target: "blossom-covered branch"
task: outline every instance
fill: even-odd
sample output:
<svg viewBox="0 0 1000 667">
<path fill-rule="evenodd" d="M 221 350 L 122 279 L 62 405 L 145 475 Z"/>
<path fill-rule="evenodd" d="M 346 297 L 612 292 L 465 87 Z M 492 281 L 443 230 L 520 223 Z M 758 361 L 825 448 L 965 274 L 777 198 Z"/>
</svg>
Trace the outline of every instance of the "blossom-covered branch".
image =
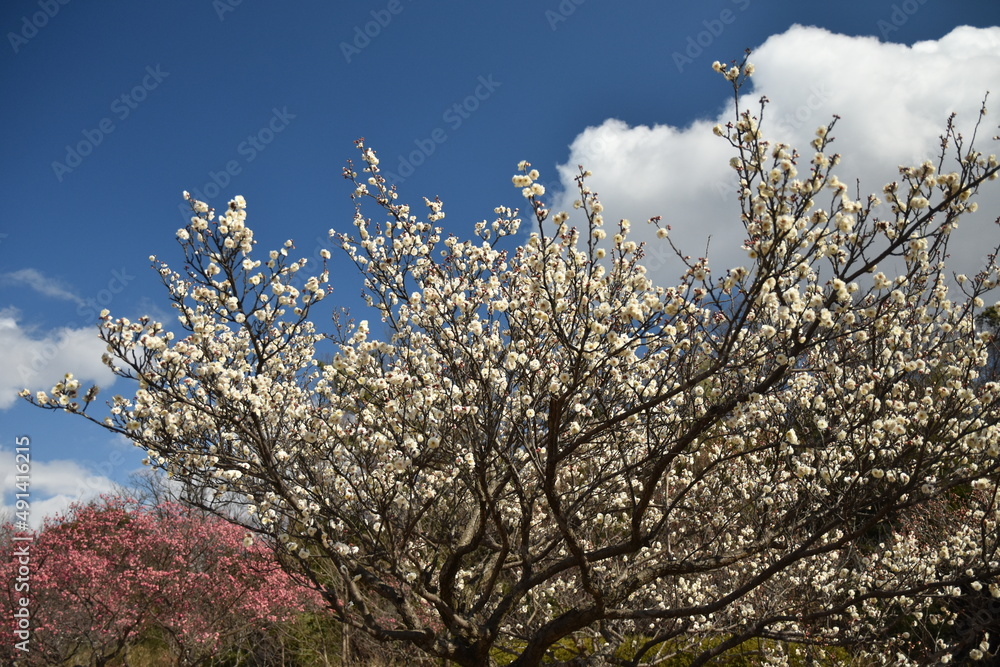
<svg viewBox="0 0 1000 667">
<path fill-rule="evenodd" d="M 150 463 L 180 480 L 242 497 L 247 511 L 232 520 L 269 537 L 304 570 L 343 623 L 383 640 L 404 642 L 461 665 L 532 664 L 579 654 L 623 665 L 645 665 L 679 655 L 700 666 L 751 641 L 776 664 L 800 652 L 839 651 L 885 664 L 917 663 L 928 656 L 980 657 L 996 647 L 981 635 L 972 644 L 945 629 L 962 609 L 949 601 L 964 590 L 998 590 L 997 490 L 1000 384 L 980 377 L 991 339 L 976 330 L 976 317 L 999 278 L 993 261 L 973 276 L 947 274 L 947 244 L 981 185 L 998 177 L 997 157 L 982 155 L 948 123 L 939 162 L 905 167 L 880 197 L 854 197 L 835 172 L 840 157 L 830 151 L 834 122 L 818 128 L 808 156 L 763 138 L 764 99 L 756 114 L 742 108 L 740 90 L 753 67 L 746 62 L 716 68 L 733 85 L 737 117 L 714 132 L 733 146 L 746 265 L 718 271 L 674 247 L 684 272 L 677 285 L 654 285 L 628 220 L 610 221 L 581 168 L 575 212 L 549 212 L 537 170 L 522 162 L 513 178 L 538 229 L 524 237 L 518 212 L 501 205 L 468 241 L 442 233 L 443 203 L 425 199 L 426 217 L 402 203 L 381 174 L 376 153 L 359 141 L 363 165 L 346 167 L 357 205 L 352 231 L 329 232 L 365 280 L 365 298 L 381 317 L 384 338 L 362 321 L 342 338 L 331 361 L 319 362 L 311 311 L 330 289 L 325 265 L 296 289 L 305 260 L 288 263 L 291 242 L 258 261 L 241 196 L 220 216 L 194 200 L 192 223 L 177 233 L 188 263 L 184 275 L 158 264 L 186 335 L 175 337 L 160 322 L 102 318 L 111 368 L 139 384 L 134 397 L 115 396 L 106 422 L 88 415 L 72 379 L 28 400 L 88 417 L 148 450 Z M 923 508 L 943 499 L 962 506 L 961 520 L 931 541 Z M 659 242 L 672 245 L 668 227 L 654 218 Z"/>
</svg>

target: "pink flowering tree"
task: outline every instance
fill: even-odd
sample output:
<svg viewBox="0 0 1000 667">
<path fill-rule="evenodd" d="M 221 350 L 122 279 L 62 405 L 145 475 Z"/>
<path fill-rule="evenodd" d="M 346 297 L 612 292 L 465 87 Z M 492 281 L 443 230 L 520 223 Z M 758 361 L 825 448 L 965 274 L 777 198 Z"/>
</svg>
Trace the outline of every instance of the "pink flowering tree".
<svg viewBox="0 0 1000 667">
<path fill-rule="evenodd" d="M 27 655 L 13 653 L 27 664 L 61 664 L 71 659 L 99 666 L 127 658 L 130 649 L 143 640 L 163 640 L 179 665 L 197 665 L 308 607 L 316 607 L 307 590 L 295 584 L 262 545 L 244 545 L 246 532 L 233 524 L 172 503 L 145 509 L 124 498 L 110 497 L 97 504 L 74 506 L 66 516 L 47 521 L 31 545 L 33 568 L 31 583 L 32 634 Z"/>
<path fill-rule="evenodd" d="M 499 206 L 494 221 L 477 223 L 473 240 L 442 236 L 443 204 L 427 200 L 425 217 L 401 202 L 381 175 L 376 153 L 359 142 L 364 168 L 346 168 L 358 206 L 351 231 L 329 232 L 365 280 L 366 298 L 382 320 L 324 333 L 312 321 L 330 286 L 325 264 L 310 274 L 291 243 L 260 256 L 240 196 L 220 214 L 193 199 L 191 223 L 177 232 L 186 264 L 181 272 L 156 259 L 180 326 L 101 315 L 110 368 L 136 385 L 134 396 L 113 396 L 107 420 L 86 413 L 97 392 L 70 378 L 29 401 L 79 414 L 129 438 L 176 479 L 242 499 L 246 511 L 230 520 L 273 539 L 284 559 L 294 558 L 345 626 L 384 642 L 401 642 L 462 666 L 582 661 L 639 666 L 675 659 L 697 666 L 737 653 L 773 663 L 829 655 L 873 665 L 985 657 L 992 649 L 987 637 L 955 644 L 944 632 L 919 647 L 911 625 L 954 620 L 961 608 L 940 603 L 970 589 L 1000 592 L 996 500 L 1000 445 L 1000 384 L 980 378 L 990 338 L 976 331 L 975 319 L 998 280 L 996 263 L 952 280 L 945 266 L 948 240 L 982 184 L 998 176 L 998 164 L 948 124 L 939 161 L 903 168 L 880 195 L 856 198 L 836 173 L 830 124 L 819 127 L 807 153 L 765 139 L 757 110 L 744 108 L 739 89 L 753 68 L 747 62 L 717 69 L 735 89 L 736 116 L 714 132 L 731 145 L 740 194 L 733 229 L 742 231 L 746 265 L 719 269 L 674 249 L 685 272 L 677 284 L 654 285 L 626 220 L 609 220 L 581 170 L 577 212 L 549 211 L 537 172 L 523 162 L 513 178 L 537 230 L 524 236 L 517 211 Z M 971 489 L 948 531 L 915 530 L 912 517 L 922 506 Z M 337 353 L 320 364 L 317 346 L 332 339 Z M 657 241 L 673 248 L 666 226 Z"/>
</svg>

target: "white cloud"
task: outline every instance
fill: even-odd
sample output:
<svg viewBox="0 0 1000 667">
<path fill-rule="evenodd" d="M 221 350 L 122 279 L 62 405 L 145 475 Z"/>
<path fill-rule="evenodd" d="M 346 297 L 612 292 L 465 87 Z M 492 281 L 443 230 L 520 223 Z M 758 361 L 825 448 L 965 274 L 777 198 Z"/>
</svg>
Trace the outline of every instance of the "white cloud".
<svg viewBox="0 0 1000 667">
<path fill-rule="evenodd" d="M 31 328 L 22 326 L 19 321 L 20 313 L 14 307 L 0 308 L 0 349 L 3 353 L 0 357 L 0 410 L 11 407 L 18 399 L 17 392 L 24 388 L 34 390 L 50 388 L 69 371 L 83 383 L 96 383 L 102 387 L 110 387 L 115 378 L 100 360 L 107 346 L 98 338 L 96 328 L 92 326 L 77 328 L 65 327 L 40 334 Z"/>
<path fill-rule="evenodd" d="M 897 178 L 899 165 L 932 158 L 939 149 L 939 137 L 951 112 L 957 112 L 957 126 L 970 137 L 984 95 L 1000 78 L 1000 28 L 960 27 L 938 40 L 906 45 L 883 43 L 872 37 L 849 37 L 813 27 L 793 26 L 783 34 L 772 36 L 752 53 L 754 90 L 743 97 L 743 104 L 755 104 L 763 94 L 770 100 L 763 119 L 764 135 L 797 147 L 805 155 L 812 154 L 809 145 L 816 127 L 839 115 L 831 149 L 844 155 L 836 174 L 852 185 L 860 178 L 862 194 L 881 193 L 882 185 Z M 608 223 L 624 217 L 632 220 L 636 240 L 648 241 L 646 265 L 660 283 L 676 281 L 681 269 L 664 243 L 642 221 L 659 214 L 673 229 L 670 236 L 686 254 L 701 256 L 711 235 L 710 259 L 717 275 L 728 267 L 750 262 L 739 248 L 744 236 L 734 191 L 737 179 L 727 164 L 733 153 L 726 141 L 712 134 L 711 125 L 732 120 L 731 102 L 725 102 L 728 84 L 706 64 L 706 75 L 719 78 L 720 102 L 718 116 L 680 128 L 665 125 L 632 127 L 614 118 L 580 133 L 571 144 L 569 158 L 558 170 L 565 193 L 552 203 L 553 210 L 571 210 L 577 164 L 582 164 L 594 173 L 588 184 L 601 195 Z M 993 222 L 1000 211 L 1000 187 L 986 187 L 977 198 L 981 211 L 967 218 L 951 241 L 952 266 L 973 272 L 982 265 L 985 252 L 1000 240 Z M 998 114 L 989 112 L 979 133 L 978 148 L 986 153 L 999 152 L 990 138 L 996 133 Z"/>
<path fill-rule="evenodd" d="M 29 524 L 32 528 L 40 528 L 45 517 L 53 517 L 63 513 L 75 502 L 84 502 L 115 490 L 114 482 L 103 472 L 109 472 L 113 468 L 112 461 L 118 459 L 113 456 L 95 470 L 75 461 L 65 459 L 48 461 L 42 461 L 33 456 L 30 462 L 30 469 L 27 475 L 28 510 Z M 2 476 L 2 487 L 11 501 L 15 500 L 13 494 L 20 491 L 15 485 L 15 471 L 13 466 L 4 466 L 9 471 Z M 14 517 L 15 505 L 0 505 L 0 516 Z M 14 462 L 14 452 L 9 448 L 0 448 L 0 459 Z M 120 463 L 126 460 L 119 455 Z"/>
<path fill-rule="evenodd" d="M 54 298 L 72 301 L 79 305 L 84 305 L 85 301 L 74 293 L 69 287 L 57 279 L 46 276 L 35 269 L 28 268 L 0 274 L 0 286 L 15 286 L 24 285 L 43 295 Z"/>
</svg>

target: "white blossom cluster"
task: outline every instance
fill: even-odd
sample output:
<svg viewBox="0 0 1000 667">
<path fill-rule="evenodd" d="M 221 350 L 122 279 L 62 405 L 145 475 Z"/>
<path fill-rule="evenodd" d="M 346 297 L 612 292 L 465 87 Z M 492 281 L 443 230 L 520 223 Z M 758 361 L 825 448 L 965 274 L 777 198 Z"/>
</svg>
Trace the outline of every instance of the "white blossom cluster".
<svg viewBox="0 0 1000 667">
<path fill-rule="evenodd" d="M 833 650 L 876 665 L 985 658 L 996 652 L 985 632 L 957 633 L 969 604 L 1000 595 L 997 492 L 1000 383 L 981 375 L 992 343 L 974 319 L 999 278 L 995 262 L 951 282 L 945 266 L 947 241 L 981 184 L 998 176 L 997 158 L 978 153 L 949 126 L 940 163 L 906 167 L 882 193 L 893 217 L 880 219 L 878 197 L 856 199 L 833 171 L 840 158 L 828 151 L 834 123 L 818 128 L 810 157 L 764 139 L 757 115 L 739 108 L 738 90 L 753 68 L 746 62 L 719 70 L 737 91 L 737 118 L 714 131 L 734 147 L 747 265 L 715 273 L 706 259 L 677 254 L 685 269 L 676 286 L 653 285 L 627 220 L 611 221 L 580 171 L 577 227 L 566 213 L 547 211 L 538 172 L 522 162 L 513 178 L 539 227 L 518 245 L 519 212 L 502 206 L 465 241 L 442 232 L 443 204 L 427 199 L 425 219 L 398 199 L 380 174 L 376 154 L 361 143 L 362 173 L 347 167 L 357 205 L 352 232 L 329 232 L 365 279 L 367 302 L 382 315 L 377 328 L 362 320 L 339 338 L 317 332 L 309 311 L 330 291 L 327 267 L 302 281 L 306 260 L 289 261 L 292 242 L 258 260 L 241 196 L 221 216 L 195 200 L 190 224 L 176 234 L 185 254 L 185 274 L 156 263 L 187 335 L 175 337 L 159 322 L 101 317 L 109 366 L 138 385 L 134 397 L 114 396 L 106 425 L 148 450 L 148 461 L 176 478 L 243 498 L 245 526 L 268 537 L 320 589 L 341 620 L 380 639 L 405 641 L 461 664 L 488 664 L 492 650 L 507 651 L 533 665 L 569 639 L 597 656 L 630 656 L 636 666 L 676 653 L 700 665 L 753 639 L 767 664 L 790 664 L 810 651 Z M 71 378 L 31 401 L 88 416 L 75 399 L 80 384 Z M 323 338 L 337 338 L 337 354 L 320 364 L 315 347 Z M 655 218 L 660 242 L 672 245 L 668 227 Z M 383 220 L 363 215 L 364 202 L 374 202 Z"/>
</svg>

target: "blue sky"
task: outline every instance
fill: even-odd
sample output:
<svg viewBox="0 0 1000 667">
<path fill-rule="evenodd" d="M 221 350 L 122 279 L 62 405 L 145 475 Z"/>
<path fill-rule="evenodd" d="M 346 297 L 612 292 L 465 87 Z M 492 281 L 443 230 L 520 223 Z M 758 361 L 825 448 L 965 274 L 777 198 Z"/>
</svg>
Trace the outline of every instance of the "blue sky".
<svg viewBox="0 0 1000 667">
<path fill-rule="evenodd" d="M 520 205 L 510 178 L 518 161 L 527 159 L 540 170 L 556 205 L 570 201 L 561 193 L 578 161 L 593 169 L 610 216 L 638 219 L 661 213 L 699 253 L 709 232 L 720 263 L 730 263 L 737 217 L 725 169 L 729 154 L 708 128 L 724 115 L 729 91 L 710 63 L 740 58 L 746 48 L 760 49 L 755 87 L 773 100 L 773 130 L 805 145 L 812 130 L 835 113 L 842 115 L 842 149 L 873 192 L 893 176 L 893 165 L 926 155 L 950 110 L 971 119 L 986 90 L 1000 91 L 1000 6 L 995 0 L 945 2 L 938 0 L 811 2 L 768 0 L 681 2 L 570 0 L 487 2 L 392 0 L 353 3 L 184 0 L 95 6 L 78 0 L 9 0 L 0 10 L 3 104 L 0 217 L 0 462 L 5 504 L 11 504 L 14 437 L 31 437 L 33 518 L 124 481 L 140 466 L 141 451 L 80 420 L 39 410 L 14 399 L 18 387 L 47 388 L 66 371 L 106 384 L 93 322 L 100 307 L 133 319 L 144 313 L 169 318 L 166 296 L 147 259 L 150 254 L 177 263 L 175 232 L 183 223 L 181 192 L 187 189 L 218 207 L 243 193 L 261 251 L 292 238 L 303 255 L 312 255 L 330 227 L 348 228 L 354 210 L 341 170 L 360 136 L 379 153 L 383 168 L 395 175 L 402 200 L 418 204 L 423 196 L 443 198 L 446 230 L 464 237 L 499 204 Z M 334 265 L 336 305 L 359 309 L 359 282 L 344 264 Z M 963 257 L 972 263 L 988 229 L 983 214 Z M 653 252 L 654 268 L 669 279 L 668 262 Z M 124 393 L 132 389 L 120 381 L 109 392 Z"/>
</svg>

